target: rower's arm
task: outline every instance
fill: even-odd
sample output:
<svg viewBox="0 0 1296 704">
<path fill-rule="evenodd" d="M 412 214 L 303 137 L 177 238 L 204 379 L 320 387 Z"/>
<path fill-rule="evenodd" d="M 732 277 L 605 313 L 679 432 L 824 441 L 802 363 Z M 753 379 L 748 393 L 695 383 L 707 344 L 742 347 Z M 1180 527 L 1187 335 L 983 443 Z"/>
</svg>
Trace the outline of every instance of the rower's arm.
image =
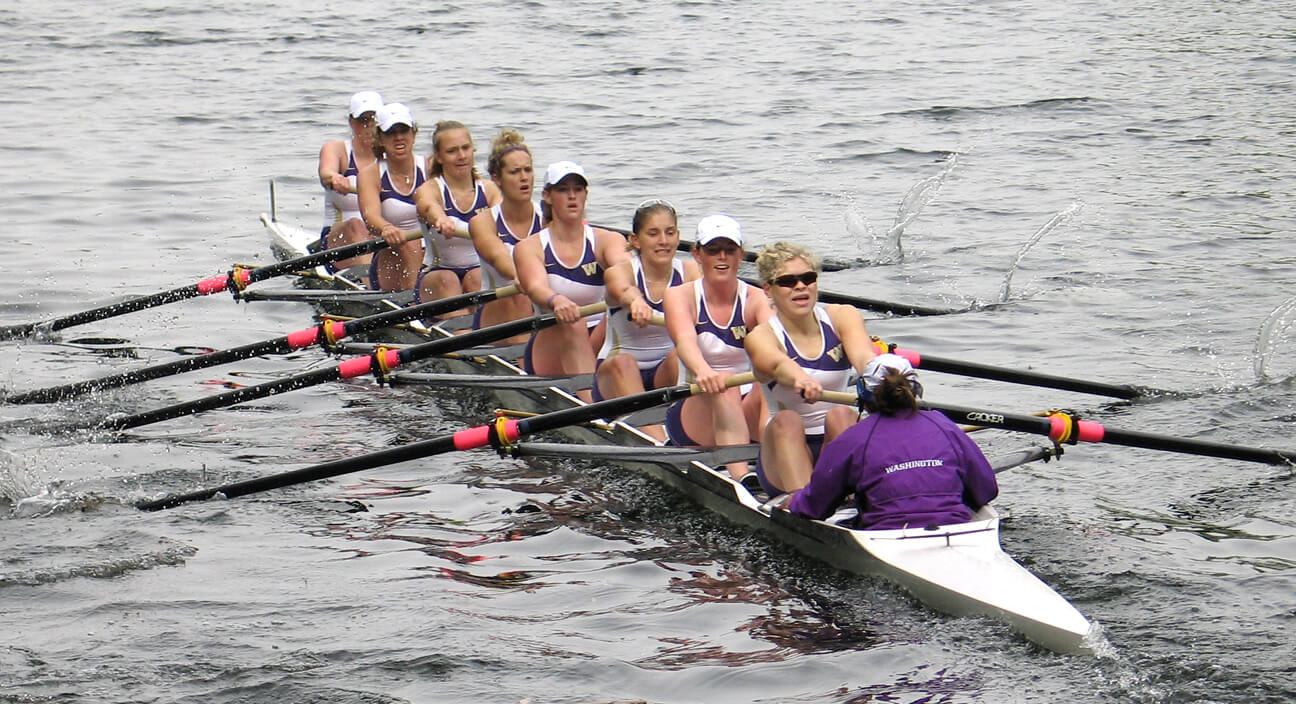
<svg viewBox="0 0 1296 704">
<path fill-rule="evenodd" d="M 441 190 L 434 179 L 428 179 L 415 192 L 415 203 L 420 219 L 431 228 L 449 236 L 455 231 L 455 225 L 446 213 L 442 199 Z"/>
<path fill-rule="evenodd" d="M 357 187 L 359 203 L 362 217 L 371 233 L 380 234 L 385 227 L 391 224 L 383 218 L 380 196 L 380 167 L 376 162 L 361 169 L 357 177 Z"/>
<path fill-rule="evenodd" d="M 876 356 L 876 350 L 865 324 L 858 310 L 851 306 L 833 304 L 826 307 L 847 356 L 857 373 L 862 374 L 869 361 Z"/>
<path fill-rule="evenodd" d="M 322 146 L 319 159 L 318 174 L 319 181 L 325 190 L 332 190 L 342 193 L 348 192 L 337 187 L 342 183 L 333 177 L 341 176 L 341 172 L 345 167 L 344 163 L 346 154 L 344 141 L 329 141 Z M 347 177 L 341 177 L 341 181 L 345 181 Z M 349 190 L 349 181 L 346 185 Z"/>
<path fill-rule="evenodd" d="M 778 384 L 796 390 L 809 402 L 818 398 L 822 391 L 822 385 L 813 378 L 794 360 L 789 356 L 779 343 L 770 325 L 761 325 L 747 335 L 743 341 L 757 379 L 762 382 L 773 381 Z"/>
<path fill-rule="evenodd" d="M 663 302 L 667 331 L 675 345 L 680 360 L 695 377 L 710 369 L 701 352 L 698 342 L 695 324 L 697 313 L 694 307 L 692 292 L 693 286 L 676 286 L 668 289 Z"/>
<path fill-rule="evenodd" d="M 604 276 L 604 280 L 608 295 L 612 304 L 619 306 L 627 307 L 643 297 L 637 286 L 635 285 L 632 268 L 628 261 L 606 269 Z"/>
<path fill-rule="evenodd" d="M 490 210 L 482 210 L 469 221 L 469 235 L 480 258 L 488 263 L 503 275 L 516 281 L 517 277 L 515 265 L 507 247 L 499 236 L 494 216 Z"/>
<path fill-rule="evenodd" d="M 531 236 L 520 242 L 514 248 L 513 259 L 519 287 L 534 303 L 547 309 L 553 308 L 550 299 L 557 294 L 550 286 L 542 257 L 539 237 Z"/>
</svg>

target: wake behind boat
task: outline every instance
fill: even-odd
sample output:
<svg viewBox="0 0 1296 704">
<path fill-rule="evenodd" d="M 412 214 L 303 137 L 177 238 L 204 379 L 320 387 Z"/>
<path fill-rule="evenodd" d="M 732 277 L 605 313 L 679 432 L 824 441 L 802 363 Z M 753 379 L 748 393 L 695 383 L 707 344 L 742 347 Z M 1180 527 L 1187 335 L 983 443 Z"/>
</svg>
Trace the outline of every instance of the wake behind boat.
<svg viewBox="0 0 1296 704">
<path fill-rule="evenodd" d="M 759 529 L 809 556 L 855 574 L 884 577 L 900 585 L 930 607 L 954 616 L 983 615 L 1007 622 L 1033 643 L 1059 653 L 1092 653 L 1091 624 L 1073 605 L 1002 550 L 999 538 L 999 515 L 990 505 L 980 509 L 970 522 L 924 529 L 854 530 L 829 522 L 802 519 L 777 509 L 771 510 L 725 472 L 699 460 L 681 459 L 658 441 L 621 419 L 570 426 L 561 433 L 572 441 L 594 446 L 584 456 L 605 460 L 646 475 L 679 491 L 696 503 L 741 526 Z M 502 382 L 489 391 L 502 405 L 541 414 L 582 404 L 569 389 L 509 383 L 509 377 L 526 377 L 526 373 L 503 355 L 480 350 L 472 356 L 457 355 L 437 362 L 454 374 L 497 375 Z M 319 267 L 300 280 L 304 286 L 356 292 L 311 301 L 319 309 L 337 315 L 364 315 L 399 308 L 392 298 L 361 293 L 358 284 L 342 275 L 336 276 Z M 319 236 L 262 214 L 273 251 L 280 260 L 302 256 Z M 393 342 L 419 342 L 452 335 L 442 327 L 414 323 L 404 328 L 381 331 L 373 336 Z M 613 448 L 643 448 L 647 454 L 659 449 L 669 456 L 630 461 L 620 458 Z M 599 446 L 612 446 L 600 453 Z"/>
</svg>

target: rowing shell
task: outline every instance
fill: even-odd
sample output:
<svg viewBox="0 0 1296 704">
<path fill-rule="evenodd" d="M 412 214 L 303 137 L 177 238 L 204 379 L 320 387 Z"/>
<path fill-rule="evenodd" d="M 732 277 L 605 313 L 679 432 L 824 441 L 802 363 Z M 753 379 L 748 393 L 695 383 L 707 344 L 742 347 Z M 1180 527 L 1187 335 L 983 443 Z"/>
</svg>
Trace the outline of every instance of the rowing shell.
<svg viewBox="0 0 1296 704">
<path fill-rule="evenodd" d="M 985 615 L 1007 622 L 1030 641 L 1057 653 L 1093 653 L 1090 623 L 1073 605 L 1002 550 L 999 538 L 999 514 L 990 506 L 981 507 L 970 522 L 927 529 L 852 530 L 830 522 L 804 519 L 780 510 L 770 510 L 724 471 L 696 461 L 685 464 L 665 459 L 659 462 L 617 462 L 678 490 L 697 503 L 742 526 L 758 529 L 829 565 L 858 574 L 881 576 L 898 584 L 933 609 L 956 616 Z M 514 408 L 543 413 L 582 403 L 574 395 L 559 387 L 538 388 L 503 384 L 489 390 L 500 402 Z M 570 427 L 562 433 L 575 442 L 590 444 L 612 444 L 630 447 L 661 447 L 659 442 L 623 421 L 611 421 Z M 318 235 L 261 215 L 275 253 L 282 258 L 302 256 Z M 503 357 L 485 353 L 477 357 L 440 360 L 453 373 L 525 376 L 525 372 Z M 335 314 L 363 315 L 398 306 L 393 301 L 375 301 L 374 296 L 341 297 L 317 300 L 315 304 Z M 416 325 L 392 333 L 388 340 L 413 342 L 452 334 L 436 327 Z M 312 273 L 304 285 L 356 291 L 358 287 L 343 277 L 330 275 L 321 268 Z"/>
</svg>

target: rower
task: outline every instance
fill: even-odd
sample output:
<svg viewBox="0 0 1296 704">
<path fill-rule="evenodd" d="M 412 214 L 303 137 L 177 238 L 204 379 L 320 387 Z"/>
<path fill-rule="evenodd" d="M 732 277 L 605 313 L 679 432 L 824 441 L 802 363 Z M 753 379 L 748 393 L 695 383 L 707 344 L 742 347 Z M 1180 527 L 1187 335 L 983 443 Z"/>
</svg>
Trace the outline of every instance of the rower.
<svg viewBox="0 0 1296 704">
<path fill-rule="evenodd" d="M 469 221 L 478 214 L 487 212 L 502 199 L 499 189 L 493 182 L 481 179 L 474 164 L 475 148 L 468 128 L 458 121 L 440 121 L 434 129 L 430 179 L 415 197 L 423 226 L 425 253 L 415 289 L 415 303 L 455 296 L 480 289 L 482 278 L 479 257 L 471 239 L 456 237 L 456 231 L 467 230 Z M 466 309 L 444 315 L 450 317 L 468 314 Z"/>
<path fill-rule="evenodd" d="M 975 511 L 997 497 L 998 488 L 994 472 L 978 446 L 956 425 L 940 412 L 918 410 L 922 389 L 911 363 L 896 354 L 882 354 L 870 360 L 861 378 L 866 392 L 864 403 L 870 414 L 824 447 L 808 485 L 791 495 L 785 506 L 793 514 L 816 519 L 825 519 L 853 492 L 859 513 L 854 527 L 864 529 L 920 528 L 968 522 Z"/>
<path fill-rule="evenodd" d="M 529 373 L 572 375 L 594 373 L 595 353 L 602 345 L 604 331 L 603 314 L 595 314 L 581 321 L 579 307 L 604 300 L 605 294 L 604 272 L 627 258 L 624 238 L 619 234 L 585 224 L 585 209 L 589 183 L 583 168 L 573 161 L 560 161 L 547 166 L 542 197 L 552 218 L 546 228 L 517 244 L 514 250 L 514 262 L 520 286 L 539 309 L 552 311 L 560 323 L 539 331 L 532 336 L 524 355 L 524 366 Z M 578 392 L 583 401 L 593 398 L 589 389 Z"/>
<path fill-rule="evenodd" d="M 666 426 L 671 443 L 679 445 L 741 445 L 759 436 L 759 421 L 764 414 L 761 393 L 751 394 L 749 388 L 725 388 L 726 377 L 750 370 L 750 361 L 742 344 L 746 334 L 770 318 L 772 310 L 763 291 L 738 279 L 738 267 L 742 259 L 743 234 L 738 222 L 725 214 L 708 215 L 698 223 L 696 240 L 692 252 L 701 272 L 698 280 L 668 289 L 664 302 L 667 329 L 676 347 L 683 381 L 697 384 L 703 391 L 669 407 Z M 759 488 L 755 475 L 749 475 L 748 463 L 743 461 L 727 464 L 732 479 L 743 481 L 751 489 Z"/>
<path fill-rule="evenodd" d="M 372 259 L 370 269 L 370 287 L 376 290 L 392 291 L 413 289 L 423 256 L 422 241 L 405 241 L 404 232 L 419 228 L 419 217 L 414 198 L 417 189 L 426 181 L 427 165 L 424 159 L 414 155 L 414 147 L 418 129 L 408 108 L 400 103 L 387 103 L 375 113 L 377 133 L 374 148 L 377 162 L 360 170 L 357 178 L 361 211 L 369 231 L 382 237 L 390 247 L 379 251 Z"/>
<path fill-rule="evenodd" d="M 540 206 L 532 200 L 534 179 L 533 157 L 521 134 L 506 128 L 495 137 L 487 164 L 487 172 L 501 193 L 502 201 L 469 220 L 469 233 L 481 261 L 483 286 L 489 289 L 497 289 L 513 284 L 517 278 L 512 253 L 517 243 L 545 228 Z M 489 302 L 477 309 L 473 327 L 477 329 L 526 317 L 533 314 L 532 303 L 524 296 L 512 296 Z"/>
<path fill-rule="evenodd" d="M 669 287 L 698 279 L 700 274 L 695 261 L 677 259 L 676 254 L 680 238 L 675 207 L 662 199 L 642 202 L 635 210 L 628 242 L 630 255 L 627 260 L 607 270 L 605 274 L 609 305 L 619 306 L 608 315 L 607 335 L 598 356 L 594 400 L 612 398 L 675 385 L 678 381 L 678 358 L 669 334 L 662 325 L 652 325 L 654 316 L 662 314 L 664 296 Z M 667 438 L 661 426 L 650 426 L 643 429 L 661 441 Z"/>
<path fill-rule="evenodd" d="M 819 304 L 817 283 L 820 266 L 819 258 L 800 245 L 779 242 L 764 248 L 756 259 L 756 267 L 775 312 L 768 324 L 751 331 L 744 342 L 768 410 L 761 433 L 761 449 L 755 467 L 762 486 L 770 497 L 805 486 L 822 447 L 857 421 L 858 413 L 852 408 L 819 400 L 823 390 L 845 391 L 854 375 L 861 374 L 876 352 L 860 314 L 851 306 Z"/>
<path fill-rule="evenodd" d="M 352 95 L 347 116 L 351 138 L 326 142 L 320 150 L 318 170 L 319 180 L 325 191 L 324 206 L 324 222 L 320 237 L 321 249 L 335 248 L 368 240 L 370 235 L 361 215 L 356 188 L 359 170 L 375 162 L 374 147 L 376 114 L 383 104 L 381 94 L 371 91 L 363 91 Z M 344 270 L 353 267 L 368 267 L 372 255 L 365 254 L 326 264 L 326 269 L 331 272 Z"/>
</svg>

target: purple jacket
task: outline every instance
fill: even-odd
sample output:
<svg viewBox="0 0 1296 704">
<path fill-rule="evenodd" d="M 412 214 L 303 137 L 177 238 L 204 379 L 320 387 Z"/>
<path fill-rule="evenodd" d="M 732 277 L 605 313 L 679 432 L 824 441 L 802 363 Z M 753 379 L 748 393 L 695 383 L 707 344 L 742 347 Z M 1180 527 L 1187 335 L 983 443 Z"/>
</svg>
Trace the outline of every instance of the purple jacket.
<svg viewBox="0 0 1296 704">
<path fill-rule="evenodd" d="M 949 524 L 970 521 L 973 511 L 997 497 L 998 488 L 994 472 L 975 442 L 944 415 L 930 410 L 893 416 L 869 415 L 823 448 L 808 485 L 794 495 L 787 507 L 791 513 L 820 520 L 827 517 L 853 492 L 860 511 L 857 527 L 880 529 Z"/>
</svg>

